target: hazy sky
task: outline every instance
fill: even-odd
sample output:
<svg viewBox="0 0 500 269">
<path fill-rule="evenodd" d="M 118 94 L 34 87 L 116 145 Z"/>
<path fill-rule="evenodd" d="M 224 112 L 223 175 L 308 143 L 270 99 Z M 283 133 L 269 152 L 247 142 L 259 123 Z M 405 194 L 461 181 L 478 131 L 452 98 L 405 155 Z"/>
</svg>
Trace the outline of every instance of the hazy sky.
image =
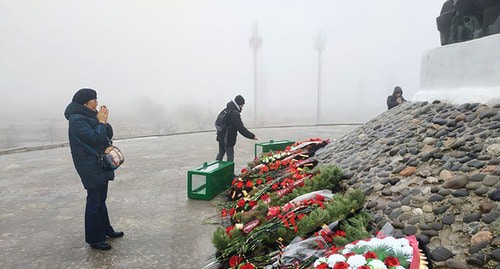
<svg viewBox="0 0 500 269">
<path fill-rule="evenodd" d="M 318 58 L 313 39 L 319 31 L 327 37 L 322 62 L 322 114 L 327 122 L 367 120 L 386 110 L 385 100 L 396 85 L 401 85 L 408 100 L 418 91 L 421 55 L 425 51 L 439 46 L 439 34 L 434 23 L 444 1 L 432 0 L 213 0 L 98 0 L 64 0 L 0 0 L 0 91 L 3 102 L 0 112 L 12 114 L 28 112 L 33 118 L 62 117 L 62 112 L 76 90 L 83 87 L 92 87 L 98 91 L 100 104 L 108 104 L 112 113 L 138 110 L 139 104 L 147 98 L 171 111 L 182 105 L 199 105 L 204 109 L 217 111 L 238 93 L 247 98 L 245 118 L 253 116 L 253 53 L 249 46 L 253 23 L 257 22 L 264 43 L 258 53 L 258 100 L 260 117 L 307 118 L 312 124 L 315 120 Z"/>
</svg>

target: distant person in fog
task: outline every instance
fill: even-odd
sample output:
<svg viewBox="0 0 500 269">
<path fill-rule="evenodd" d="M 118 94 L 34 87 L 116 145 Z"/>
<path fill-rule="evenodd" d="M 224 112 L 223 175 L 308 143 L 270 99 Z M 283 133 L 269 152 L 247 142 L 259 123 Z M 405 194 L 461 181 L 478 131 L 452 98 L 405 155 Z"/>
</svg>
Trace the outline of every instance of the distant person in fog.
<svg viewBox="0 0 500 269">
<path fill-rule="evenodd" d="M 241 95 L 237 95 L 234 99 L 228 102 L 225 109 L 219 114 L 218 118 L 220 117 L 222 121 L 221 128 L 217 127 L 218 123 L 218 119 L 216 122 L 217 132 L 216 141 L 218 141 L 219 149 L 216 160 L 222 161 L 225 154 L 227 154 L 227 162 L 234 162 L 234 147 L 236 143 L 237 134 L 238 132 L 245 137 L 249 139 L 258 140 L 254 133 L 248 130 L 244 125 L 241 119 L 241 115 L 240 114 L 243 108 L 245 103 L 245 99 Z"/>
<path fill-rule="evenodd" d="M 69 128 L 68 133 L 71 152 L 72 157 L 75 168 L 87 193 L 85 213 L 85 239 L 92 249 L 107 250 L 111 249 L 111 245 L 107 244 L 106 237 L 115 238 L 121 237 L 125 234 L 120 231 L 115 231 L 110 224 L 106 203 L 108 188 L 108 181 L 114 179 L 114 171 L 103 168 L 99 165 L 99 158 L 96 153 L 102 153 L 107 146 L 112 143 L 113 131 L 111 126 L 108 122 L 108 116 L 109 112 L 107 107 L 103 105 L 98 108 L 97 94 L 95 90 L 85 88 L 77 91 L 64 112 L 65 117 L 69 122 Z"/>
<path fill-rule="evenodd" d="M 394 89 L 393 94 L 387 97 L 387 103 L 388 109 L 390 109 L 399 105 L 407 101 L 405 99 L 402 95 L 403 95 L 402 89 L 400 86 L 396 86 Z"/>
</svg>

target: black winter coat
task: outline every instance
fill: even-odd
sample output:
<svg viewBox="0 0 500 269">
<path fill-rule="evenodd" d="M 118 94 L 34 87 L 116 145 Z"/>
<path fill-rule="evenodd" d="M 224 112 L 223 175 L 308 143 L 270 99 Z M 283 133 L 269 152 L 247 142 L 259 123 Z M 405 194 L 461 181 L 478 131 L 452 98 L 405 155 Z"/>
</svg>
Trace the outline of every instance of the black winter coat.
<svg viewBox="0 0 500 269">
<path fill-rule="evenodd" d="M 392 109 L 393 108 L 400 104 L 397 101 L 397 97 L 393 94 L 394 95 L 389 95 L 387 98 L 387 103 L 388 109 Z M 400 96 L 400 97 L 403 102 L 406 102 L 406 99 L 403 98 L 403 96 Z"/>
<path fill-rule="evenodd" d="M 217 133 L 217 141 L 222 142 L 227 146 L 234 146 L 236 143 L 237 134 L 238 132 L 245 137 L 249 139 L 255 139 L 255 134 L 248 130 L 244 125 L 241 119 L 240 111 L 238 106 L 232 101 L 229 101 L 226 106 L 228 113 L 226 117 L 226 124 L 227 128 Z"/>
<path fill-rule="evenodd" d="M 69 122 L 69 126 L 68 133 L 71 152 L 75 168 L 81 179 L 83 185 L 85 189 L 91 189 L 103 184 L 108 180 L 114 180 L 114 171 L 110 170 L 105 170 L 100 167 L 97 154 L 90 151 L 83 143 L 98 151 L 98 153 L 102 153 L 106 147 L 110 144 L 113 136 L 113 130 L 110 124 L 105 124 L 99 123 L 96 117 L 97 112 L 75 102 L 71 102 L 66 108 L 64 113 L 65 117 Z"/>
</svg>

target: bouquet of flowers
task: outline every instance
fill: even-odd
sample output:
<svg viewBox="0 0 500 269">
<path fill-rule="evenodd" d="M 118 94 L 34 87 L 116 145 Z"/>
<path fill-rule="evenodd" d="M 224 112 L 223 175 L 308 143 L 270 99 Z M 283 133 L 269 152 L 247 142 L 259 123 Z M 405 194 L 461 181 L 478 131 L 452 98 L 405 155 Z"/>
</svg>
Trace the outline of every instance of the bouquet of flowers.
<svg viewBox="0 0 500 269">
<path fill-rule="evenodd" d="M 340 269 L 409 269 L 413 259 L 414 251 L 413 240 L 406 238 L 396 238 L 389 236 L 389 237 L 361 240 L 344 246 L 344 248 L 336 250 L 335 253 L 330 253 L 325 257 L 317 259 L 314 263 L 314 269 L 325 269 L 329 268 Z"/>
<path fill-rule="evenodd" d="M 297 185 L 301 184 L 301 179 L 307 174 L 307 170 L 314 168 L 317 165 L 318 161 L 312 157 L 316 150 L 327 145 L 331 140 L 323 140 L 319 138 L 312 138 L 305 141 L 297 142 L 292 146 L 288 146 L 284 151 L 266 152 L 260 156 L 255 158 L 253 162 L 249 163 L 248 167 L 242 168 L 240 176 L 234 179 L 228 192 L 228 199 L 233 200 L 249 196 L 252 192 L 256 192 L 256 188 L 263 185 L 266 191 L 270 188 L 275 192 L 282 190 L 278 195 L 283 195 L 291 191 Z M 294 182 L 295 186 L 291 186 Z"/>
<path fill-rule="evenodd" d="M 281 152 L 264 153 L 260 158 L 256 158 L 248 167 L 242 169 L 241 174 L 232 182 L 228 197 L 231 201 L 226 202 L 221 210 L 222 227 L 216 227 L 212 241 L 217 250 L 216 256 L 223 268 L 280 268 L 284 265 L 296 268 L 310 268 L 316 259 L 323 256 L 330 251 L 353 241 L 370 236 L 366 228 L 370 219 L 368 215 L 362 211 L 364 196 L 360 190 L 344 194 L 332 194 L 338 189 L 343 174 L 339 167 L 331 166 L 316 166 L 319 162 L 312 157 L 316 150 L 327 145 L 329 141 L 314 138 L 294 145 Z M 337 221 L 341 227 L 335 230 L 324 228 L 325 224 Z"/>
</svg>

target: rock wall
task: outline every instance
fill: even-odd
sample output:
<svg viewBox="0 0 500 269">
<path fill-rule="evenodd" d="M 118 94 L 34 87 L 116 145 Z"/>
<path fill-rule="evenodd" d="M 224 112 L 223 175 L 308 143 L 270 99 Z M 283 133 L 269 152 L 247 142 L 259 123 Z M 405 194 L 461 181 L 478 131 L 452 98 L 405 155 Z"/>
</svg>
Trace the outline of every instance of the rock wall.
<svg viewBox="0 0 500 269">
<path fill-rule="evenodd" d="M 396 235 L 416 235 L 422 241 L 426 243 L 435 268 L 497 268 L 500 260 L 500 123 L 500 104 L 489 106 L 477 103 L 472 104 L 452 105 L 443 103 L 413 102 L 404 104 L 385 112 L 337 141 L 318 151 L 317 158 L 323 163 L 330 163 L 340 166 L 345 171 L 345 188 L 362 189 L 367 196 L 366 209 L 373 214 L 375 222 L 381 227 L 388 221 L 396 228 Z"/>
</svg>

